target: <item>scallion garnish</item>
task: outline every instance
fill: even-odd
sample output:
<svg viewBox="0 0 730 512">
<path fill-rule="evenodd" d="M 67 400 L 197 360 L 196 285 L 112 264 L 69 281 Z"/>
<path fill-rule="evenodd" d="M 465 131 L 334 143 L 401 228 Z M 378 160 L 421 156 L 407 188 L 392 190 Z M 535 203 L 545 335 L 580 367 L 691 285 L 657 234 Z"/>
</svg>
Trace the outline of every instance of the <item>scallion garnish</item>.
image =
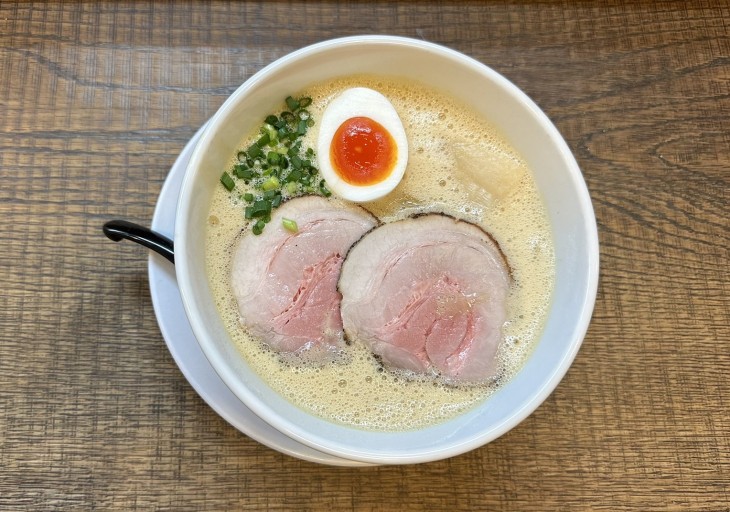
<svg viewBox="0 0 730 512">
<path fill-rule="evenodd" d="M 274 151 L 270 151 L 267 155 L 267 160 L 270 165 L 274 165 L 278 164 L 281 157 L 279 153 Z"/>
<path fill-rule="evenodd" d="M 285 188 L 289 195 L 293 195 L 297 192 L 298 186 L 296 182 L 293 181 L 291 182 L 286 183 Z"/>
<path fill-rule="evenodd" d="M 256 144 L 250 146 L 247 152 L 249 157 L 252 159 L 254 159 L 261 156 L 263 153 L 260 147 Z"/>
<path fill-rule="evenodd" d="M 296 221 L 286 218 L 282 218 L 282 224 L 285 229 L 291 232 L 296 232 L 298 231 L 298 227 Z"/>
<path fill-rule="evenodd" d="M 235 183 L 232 178 L 227 172 L 223 172 L 223 173 L 220 178 L 220 180 L 223 185 L 229 192 L 232 191 L 235 186 Z"/>
<path fill-rule="evenodd" d="M 307 121 L 305 120 L 300 120 L 298 124 L 297 134 L 301 136 L 305 135 L 308 127 L 307 125 Z"/>
<path fill-rule="evenodd" d="M 296 168 L 295 168 L 288 174 L 287 179 L 288 182 L 298 181 L 301 179 L 302 175 L 301 170 Z"/>
<path fill-rule="evenodd" d="M 319 184 L 319 188 L 322 195 L 326 197 L 330 197 L 332 193 L 329 190 L 326 186 L 326 183 L 324 179 L 322 179 Z"/>
<path fill-rule="evenodd" d="M 294 98 L 290 96 L 285 99 L 288 108 L 292 111 L 294 111 L 298 110 L 300 106 L 300 102 L 294 99 Z"/>
<path fill-rule="evenodd" d="M 267 180 L 262 183 L 261 186 L 262 190 L 266 191 L 270 191 L 276 189 L 280 187 L 280 183 L 276 176 L 270 176 Z"/>
<path fill-rule="evenodd" d="M 272 210 L 278 207 L 285 199 L 306 193 L 316 193 L 327 196 L 331 195 L 317 169 L 312 163 L 315 153 L 311 147 L 302 148 L 302 138 L 314 123 L 311 113 L 306 109 L 313 101 L 308 97 L 295 98 L 290 96 L 285 99 L 287 110 L 266 116 L 260 128 L 258 138 L 251 142 L 247 149 L 239 150 L 236 155 L 236 162 L 229 172 L 224 172 L 220 180 L 224 187 L 232 192 L 236 185 L 236 179 L 243 180 L 248 189 L 237 197 L 245 202 L 244 217 L 252 222 L 252 232 L 259 235 L 271 218 Z M 285 218 L 284 223 L 287 229 L 296 231 L 296 222 Z"/>
<path fill-rule="evenodd" d="M 302 161 L 300 157 L 296 154 L 295 154 L 290 157 L 290 161 L 293 168 L 296 169 L 300 169 L 302 166 Z"/>
<path fill-rule="evenodd" d="M 252 231 L 254 235 L 259 235 L 262 233 L 265 226 L 265 222 L 263 220 L 259 220 L 254 223 L 252 227 Z"/>
<path fill-rule="evenodd" d="M 262 217 L 266 215 L 271 212 L 272 206 L 270 200 L 256 200 L 251 207 L 251 217 Z"/>
</svg>

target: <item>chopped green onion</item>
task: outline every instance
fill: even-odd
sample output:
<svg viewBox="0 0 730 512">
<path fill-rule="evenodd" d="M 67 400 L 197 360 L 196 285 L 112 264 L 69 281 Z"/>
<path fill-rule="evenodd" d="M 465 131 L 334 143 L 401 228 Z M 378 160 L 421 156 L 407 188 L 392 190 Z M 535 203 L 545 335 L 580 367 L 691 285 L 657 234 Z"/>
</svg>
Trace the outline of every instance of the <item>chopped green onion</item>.
<svg viewBox="0 0 730 512">
<path fill-rule="evenodd" d="M 264 124 L 264 128 L 269 136 L 270 139 L 268 145 L 273 147 L 277 145 L 278 140 L 278 136 L 277 129 L 273 126 L 269 124 Z"/>
<path fill-rule="evenodd" d="M 262 217 L 271 212 L 271 202 L 266 200 L 259 200 L 254 202 L 251 208 L 251 217 Z"/>
<path fill-rule="evenodd" d="M 247 152 L 250 158 L 256 158 L 262 155 L 263 153 L 260 147 L 256 144 L 255 144 L 250 147 L 249 148 Z"/>
<path fill-rule="evenodd" d="M 300 106 L 300 102 L 296 100 L 293 97 L 289 96 L 285 99 L 287 106 L 291 111 L 296 111 Z"/>
<path fill-rule="evenodd" d="M 227 172 L 223 172 L 223 173 L 220 178 L 220 181 L 223 185 L 229 192 L 232 191 L 235 186 L 235 183 L 232 178 Z"/>
<path fill-rule="evenodd" d="M 241 179 L 249 180 L 253 178 L 254 174 L 252 170 L 245 167 L 241 165 L 237 165 L 234 170 L 235 176 Z"/>
<path fill-rule="evenodd" d="M 301 144 L 297 143 L 293 145 L 287 150 L 287 154 L 290 158 L 298 155 L 300 149 L 300 145 Z"/>
<path fill-rule="evenodd" d="M 278 139 L 284 141 L 288 140 L 291 132 L 288 128 L 284 127 L 278 129 L 277 134 Z"/>
<path fill-rule="evenodd" d="M 280 154 L 274 151 L 270 151 L 267 155 L 267 160 L 269 164 L 274 165 L 279 164 Z"/>
<path fill-rule="evenodd" d="M 289 174 L 286 179 L 287 182 L 296 181 L 301 180 L 299 179 L 303 176 L 302 175 L 301 171 L 297 169 L 293 169 Z"/>
<path fill-rule="evenodd" d="M 300 169 L 302 166 L 302 162 L 301 158 L 297 155 L 295 154 L 290 156 L 290 161 L 294 169 Z"/>
<path fill-rule="evenodd" d="M 282 224 L 285 229 L 289 231 L 294 233 L 298 231 L 298 227 L 296 221 L 286 218 L 282 218 Z"/>
<path fill-rule="evenodd" d="M 330 197 L 331 193 L 327 187 L 326 188 L 326 183 L 324 179 L 322 179 L 319 184 L 319 188 L 321 193 L 326 197 Z"/>
<path fill-rule="evenodd" d="M 252 229 L 253 234 L 256 235 L 260 235 L 263 231 L 265 224 L 262 220 L 258 220 L 257 222 L 253 224 Z"/>
<path fill-rule="evenodd" d="M 302 136 L 306 134 L 307 130 L 307 121 L 305 120 L 300 120 L 298 124 L 297 134 Z"/>
<path fill-rule="evenodd" d="M 276 176 L 270 176 L 268 179 L 261 184 L 261 188 L 265 191 L 272 190 L 277 188 L 280 186 L 280 182 Z"/>
<path fill-rule="evenodd" d="M 235 178 L 244 181 L 249 188 L 248 192 L 236 195 L 240 200 L 245 201 L 244 215 L 246 219 L 251 220 L 254 234 L 260 234 L 271 219 L 273 209 L 278 208 L 286 197 L 292 197 L 306 193 L 313 193 L 327 196 L 331 194 L 314 163 L 315 153 L 312 148 L 302 148 L 302 136 L 306 135 L 308 128 L 314 125 L 314 120 L 307 108 L 312 102 L 312 98 L 304 97 L 297 99 L 289 95 L 285 100 L 287 109 L 278 115 L 273 114 L 266 116 L 260 127 L 258 139 L 246 149 L 240 150 L 236 153 L 236 160 L 228 172 L 224 172 L 220 180 L 227 190 L 232 191 L 236 188 Z M 286 229 L 297 231 L 296 223 L 290 219 L 284 219 Z"/>
</svg>

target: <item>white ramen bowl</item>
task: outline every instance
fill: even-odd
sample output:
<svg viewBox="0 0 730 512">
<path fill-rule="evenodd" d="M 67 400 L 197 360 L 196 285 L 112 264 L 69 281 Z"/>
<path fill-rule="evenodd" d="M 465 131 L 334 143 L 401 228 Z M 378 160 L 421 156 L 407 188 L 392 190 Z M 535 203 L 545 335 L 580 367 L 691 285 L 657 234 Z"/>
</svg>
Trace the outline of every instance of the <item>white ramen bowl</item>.
<svg viewBox="0 0 730 512">
<path fill-rule="evenodd" d="M 326 453 L 356 461 L 384 464 L 420 463 L 454 456 L 484 445 L 510 430 L 537 408 L 555 388 L 569 368 L 583 340 L 592 313 L 598 282 L 598 245 L 596 224 L 591 202 L 578 165 L 556 128 L 539 108 L 513 84 L 487 66 L 451 49 L 418 40 L 386 36 L 357 36 L 327 41 L 291 53 L 261 70 L 239 87 L 212 117 L 192 155 L 182 184 L 174 235 L 177 280 L 188 319 L 201 348 L 222 380 L 249 409 L 276 429 L 299 442 Z M 210 198 L 242 137 L 260 125 L 262 119 L 285 97 L 313 83 L 338 76 L 362 73 L 405 77 L 440 89 L 463 101 L 498 128 L 529 164 L 546 206 L 553 231 L 557 267 L 553 300 L 544 331 L 522 369 L 485 402 L 454 419 L 419 430 L 392 432 L 374 432 L 336 424 L 299 409 L 271 389 L 247 364 L 237 351 L 217 310 L 206 273 L 204 243 Z"/>
</svg>

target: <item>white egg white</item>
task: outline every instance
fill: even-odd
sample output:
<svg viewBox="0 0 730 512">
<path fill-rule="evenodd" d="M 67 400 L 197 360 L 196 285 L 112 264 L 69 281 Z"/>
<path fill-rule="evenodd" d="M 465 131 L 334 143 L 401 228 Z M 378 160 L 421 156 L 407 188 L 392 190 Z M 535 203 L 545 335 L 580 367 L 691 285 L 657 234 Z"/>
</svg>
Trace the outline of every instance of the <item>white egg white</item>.
<svg viewBox="0 0 730 512">
<path fill-rule="evenodd" d="M 321 118 L 317 145 L 319 170 L 331 191 L 344 199 L 357 202 L 371 201 L 383 197 L 393 190 L 401 180 L 406 168 L 408 156 L 408 143 L 403 125 L 395 109 L 389 100 L 379 92 L 368 88 L 358 87 L 345 90 L 327 106 Z M 330 158 L 331 143 L 338 128 L 347 120 L 354 117 L 368 117 L 383 126 L 390 134 L 395 142 L 397 153 L 395 164 L 389 176 L 382 181 L 371 185 L 355 185 L 348 183 L 340 177 L 333 167 Z"/>
</svg>

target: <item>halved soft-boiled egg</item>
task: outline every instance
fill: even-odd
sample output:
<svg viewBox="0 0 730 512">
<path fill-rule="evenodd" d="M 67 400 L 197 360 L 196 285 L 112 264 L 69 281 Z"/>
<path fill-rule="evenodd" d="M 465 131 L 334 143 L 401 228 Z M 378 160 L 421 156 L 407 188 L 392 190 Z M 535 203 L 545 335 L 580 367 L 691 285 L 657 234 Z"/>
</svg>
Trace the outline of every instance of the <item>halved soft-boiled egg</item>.
<svg viewBox="0 0 730 512">
<path fill-rule="evenodd" d="M 404 127 L 394 107 L 383 94 L 368 88 L 358 87 L 345 90 L 329 103 L 322 116 L 317 144 L 320 171 L 330 189 L 336 194 L 345 199 L 358 202 L 375 200 L 391 192 L 402 179 L 407 165 L 408 145 Z"/>
</svg>

